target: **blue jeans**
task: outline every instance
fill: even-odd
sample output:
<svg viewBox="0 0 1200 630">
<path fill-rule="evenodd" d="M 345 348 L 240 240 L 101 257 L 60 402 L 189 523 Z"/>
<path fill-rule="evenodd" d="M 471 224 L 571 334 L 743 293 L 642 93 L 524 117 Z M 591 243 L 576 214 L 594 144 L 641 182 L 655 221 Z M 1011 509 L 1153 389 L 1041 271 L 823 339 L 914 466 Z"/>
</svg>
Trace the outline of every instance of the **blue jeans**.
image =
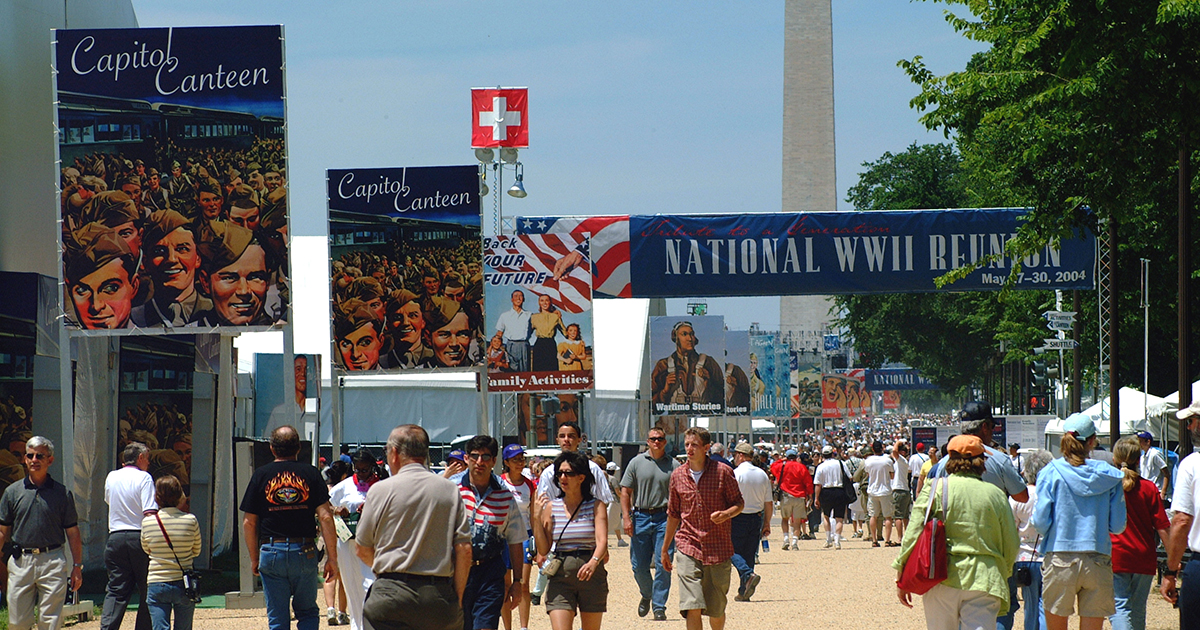
<svg viewBox="0 0 1200 630">
<path fill-rule="evenodd" d="M 1110 619 L 1113 630 L 1145 630 L 1147 600 L 1154 575 L 1150 575 L 1126 573 L 1113 573 L 1115 604 L 1116 612 Z"/>
<path fill-rule="evenodd" d="M 1024 626 L 1025 630 L 1046 630 L 1045 614 L 1041 599 L 1041 590 L 1042 578 L 1040 561 L 1016 562 L 1014 573 L 1021 567 L 1029 568 L 1031 575 L 1031 585 L 1020 587 L 1022 592 L 1022 599 L 1025 607 Z"/>
<path fill-rule="evenodd" d="M 734 554 L 731 559 L 733 567 L 737 570 L 740 579 L 739 594 L 744 591 L 747 582 L 754 571 L 755 559 L 758 544 L 762 537 L 762 513 L 743 514 L 734 517 L 731 521 L 731 535 Z"/>
<path fill-rule="evenodd" d="M 1017 597 L 1018 588 L 1015 579 L 1015 568 L 1013 572 L 1007 580 L 1009 589 L 1009 607 L 1008 612 L 1004 615 L 997 617 L 997 630 L 1012 630 L 1016 611 L 1020 608 Z"/>
<path fill-rule="evenodd" d="M 647 514 L 635 510 L 632 514 L 633 520 L 633 533 L 631 537 L 630 558 L 633 572 L 642 597 L 651 599 L 653 610 L 665 610 L 669 593 L 671 574 L 664 569 L 661 562 L 661 552 L 666 530 L 667 515 L 665 511 L 653 514 Z M 652 580 L 650 568 L 652 564 L 654 568 L 654 576 Z M 672 541 L 669 552 L 674 553 L 674 545 Z"/>
<path fill-rule="evenodd" d="M 147 587 L 147 605 L 153 630 L 170 630 L 172 626 L 171 617 L 174 611 L 174 629 L 179 630 L 191 630 L 195 605 L 184 593 L 183 580 L 178 581 L 149 583 Z"/>
<path fill-rule="evenodd" d="M 1180 583 L 1178 602 L 1180 613 L 1180 630 L 1200 630 L 1200 554 L 1198 554 L 1181 567 L 1179 579 Z"/>
<path fill-rule="evenodd" d="M 260 548 L 259 572 L 262 580 L 268 620 L 270 630 L 286 630 L 290 629 L 289 599 L 296 617 L 298 630 L 318 630 L 320 610 L 316 602 L 318 583 L 317 561 L 315 547 L 309 545 L 307 551 L 302 543 L 278 543 L 262 544 Z"/>
</svg>

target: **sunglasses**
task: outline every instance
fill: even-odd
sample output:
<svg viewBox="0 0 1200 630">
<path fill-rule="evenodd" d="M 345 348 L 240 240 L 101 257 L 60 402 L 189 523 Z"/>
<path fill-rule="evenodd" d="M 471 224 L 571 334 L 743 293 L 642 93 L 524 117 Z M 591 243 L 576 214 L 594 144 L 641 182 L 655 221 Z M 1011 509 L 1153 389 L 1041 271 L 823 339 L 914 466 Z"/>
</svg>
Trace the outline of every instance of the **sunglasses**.
<svg viewBox="0 0 1200 630">
<path fill-rule="evenodd" d="M 26 459 L 35 460 L 47 460 L 52 456 L 48 454 L 38 453 L 28 453 L 25 455 Z"/>
<path fill-rule="evenodd" d="M 663 437 L 650 437 L 649 436 L 648 441 L 653 442 L 665 442 L 667 438 Z"/>
<path fill-rule="evenodd" d="M 490 454 L 486 454 L 470 453 L 466 455 L 467 459 L 474 461 L 479 461 L 483 462 L 494 461 L 495 457 Z"/>
<path fill-rule="evenodd" d="M 569 470 L 559 470 L 559 477 L 579 477 L 584 475 L 585 473 L 581 472 L 577 472 Z"/>
</svg>

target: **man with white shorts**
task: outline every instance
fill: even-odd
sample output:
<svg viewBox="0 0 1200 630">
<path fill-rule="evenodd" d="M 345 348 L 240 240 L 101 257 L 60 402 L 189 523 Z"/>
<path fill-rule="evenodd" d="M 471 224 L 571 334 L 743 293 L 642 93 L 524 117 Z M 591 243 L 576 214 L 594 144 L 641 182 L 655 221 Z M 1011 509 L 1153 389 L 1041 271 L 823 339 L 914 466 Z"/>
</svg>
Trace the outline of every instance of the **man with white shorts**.
<svg viewBox="0 0 1200 630">
<path fill-rule="evenodd" d="M 900 546 L 891 541 L 892 521 L 894 514 L 894 507 L 892 499 L 892 479 L 894 475 L 894 463 L 891 457 L 883 454 L 883 443 L 876 439 L 872 444 L 872 455 L 865 460 L 864 467 L 868 476 L 869 522 L 869 529 L 873 547 L 880 547 L 880 540 L 884 540 L 887 547 Z M 886 530 L 886 535 L 881 539 L 881 520 Z"/>
</svg>

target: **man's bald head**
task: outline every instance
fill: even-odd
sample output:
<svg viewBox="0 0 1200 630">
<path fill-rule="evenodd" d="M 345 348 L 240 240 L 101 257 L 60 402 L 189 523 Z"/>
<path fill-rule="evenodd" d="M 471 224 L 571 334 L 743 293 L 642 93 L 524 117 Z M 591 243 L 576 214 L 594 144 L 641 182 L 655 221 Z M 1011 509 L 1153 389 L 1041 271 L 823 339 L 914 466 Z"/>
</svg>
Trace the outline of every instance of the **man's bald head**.
<svg viewBox="0 0 1200 630">
<path fill-rule="evenodd" d="M 392 430 L 388 438 L 387 445 L 390 450 L 400 456 L 416 462 L 422 463 L 428 459 L 429 439 L 428 434 L 422 427 L 412 424 L 400 425 Z"/>
<path fill-rule="evenodd" d="M 270 447 L 274 456 L 278 459 L 293 459 L 298 455 L 300 448 L 300 442 L 299 435 L 295 428 L 288 425 L 284 425 L 277 428 L 272 431 L 270 439 Z"/>
</svg>

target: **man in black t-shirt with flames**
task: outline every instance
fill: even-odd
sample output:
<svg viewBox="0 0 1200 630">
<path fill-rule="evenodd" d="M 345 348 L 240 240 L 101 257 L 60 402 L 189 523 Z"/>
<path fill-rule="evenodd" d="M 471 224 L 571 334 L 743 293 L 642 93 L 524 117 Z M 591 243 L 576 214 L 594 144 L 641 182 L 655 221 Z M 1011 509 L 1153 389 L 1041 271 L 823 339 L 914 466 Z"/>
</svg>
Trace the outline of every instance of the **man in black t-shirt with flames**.
<svg viewBox="0 0 1200 630">
<path fill-rule="evenodd" d="M 270 630 L 290 629 L 289 601 L 295 612 L 298 629 L 314 630 L 318 627 L 320 611 L 316 601 L 317 552 L 315 542 L 318 521 L 329 558 L 325 565 L 324 576 L 327 582 L 337 578 L 336 538 L 327 488 L 315 466 L 297 461 L 300 445 L 299 435 L 293 427 L 286 425 L 275 429 L 270 436 L 270 448 L 276 460 L 255 470 L 239 508 L 245 513 L 243 525 L 253 573 L 262 577 Z"/>
</svg>

